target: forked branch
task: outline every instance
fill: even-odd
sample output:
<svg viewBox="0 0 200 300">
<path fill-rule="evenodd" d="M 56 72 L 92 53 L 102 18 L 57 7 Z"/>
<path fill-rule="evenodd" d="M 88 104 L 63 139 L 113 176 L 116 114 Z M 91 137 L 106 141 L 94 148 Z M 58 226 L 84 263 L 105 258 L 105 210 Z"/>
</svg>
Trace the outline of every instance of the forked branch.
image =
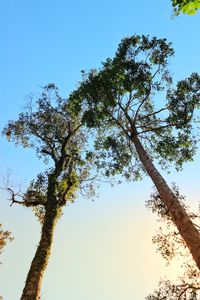
<svg viewBox="0 0 200 300">
<path fill-rule="evenodd" d="M 28 201 L 27 197 L 24 196 L 26 195 L 20 194 L 20 191 L 16 193 L 17 192 L 14 192 L 11 188 L 7 188 L 7 191 L 10 193 L 11 197 L 9 200 L 11 201 L 10 207 L 11 206 L 14 204 L 14 203 L 28 207 L 34 207 L 39 205 L 43 205 L 44 207 L 44 202 L 40 201 L 42 200 L 37 200 L 33 202 L 29 201 Z M 18 197 L 22 198 L 22 201 L 17 200 L 17 196 Z"/>
</svg>

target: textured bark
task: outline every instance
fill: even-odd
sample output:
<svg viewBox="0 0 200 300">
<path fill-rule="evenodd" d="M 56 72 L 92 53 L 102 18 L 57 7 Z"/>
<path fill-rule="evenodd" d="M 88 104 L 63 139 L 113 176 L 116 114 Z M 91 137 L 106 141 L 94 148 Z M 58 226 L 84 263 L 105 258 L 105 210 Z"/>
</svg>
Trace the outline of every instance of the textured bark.
<svg viewBox="0 0 200 300">
<path fill-rule="evenodd" d="M 199 269 L 200 269 L 200 234 L 199 232 L 189 217 L 187 213 L 177 198 L 169 187 L 164 179 L 153 164 L 151 159 L 145 150 L 139 139 L 137 135 L 134 135 L 131 139 L 135 146 L 136 150 L 143 165 L 150 177 L 154 183 L 159 193 L 162 200 L 167 207 L 178 229 L 180 234 L 187 245 Z"/>
<path fill-rule="evenodd" d="M 57 211 L 54 205 L 50 205 L 46 209 L 43 226 L 42 225 L 41 239 L 34 257 L 32 261 L 30 269 L 28 273 L 24 289 L 20 300 L 36 300 L 40 299 L 41 286 L 43 275 L 47 265 L 50 254 L 51 247 L 53 240 L 53 236 L 55 224 L 57 220 Z"/>
<path fill-rule="evenodd" d="M 65 162 L 66 156 L 65 149 L 66 143 L 64 143 L 62 147 L 62 154 L 59 160 L 56 164 L 54 172 L 49 176 L 48 180 L 47 201 L 45 207 L 45 212 L 43 226 L 42 226 L 40 242 L 37 249 L 27 276 L 24 289 L 20 300 L 39 300 L 40 296 L 41 286 L 44 273 L 47 266 L 53 241 L 54 228 L 56 224 L 57 220 L 59 216 L 59 209 L 60 207 L 57 201 L 57 197 L 56 197 L 55 193 L 57 186 L 57 178 L 61 173 Z M 66 142 L 69 140 L 66 138 Z"/>
</svg>

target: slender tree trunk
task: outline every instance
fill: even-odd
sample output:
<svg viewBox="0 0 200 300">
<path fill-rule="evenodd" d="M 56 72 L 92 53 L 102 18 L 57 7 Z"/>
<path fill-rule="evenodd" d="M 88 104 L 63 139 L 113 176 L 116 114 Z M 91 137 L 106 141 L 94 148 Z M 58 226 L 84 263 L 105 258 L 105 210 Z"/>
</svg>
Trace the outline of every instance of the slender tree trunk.
<svg viewBox="0 0 200 300">
<path fill-rule="evenodd" d="M 42 227 L 40 243 L 39 244 L 34 257 L 32 261 L 30 269 L 28 273 L 24 289 L 20 300 L 36 300 L 40 299 L 41 284 L 44 272 L 46 268 L 50 254 L 51 247 L 52 243 L 55 224 L 57 220 L 57 212 L 56 208 L 51 205 L 46 208 L 46 212 L 44 218 L 44 222 Z"/>
<path fill-rule="evenodd" d="M 154 183 L 159 193 L 162 200 L 167 207 L 178 229 L 180 234 L 187 245 L 199 269 L 200 269 L 200 234 L 199 232 L 189 217 L 187 213 L 177 198 L 169 187 L 164 179 L 155 167 L 151 159 L 145 150 L 139 139 L 137 135 L 134 135 L 131 139 L 135 146 L 136 150 L 143 165 L 150 177 Z"/>
</svg>

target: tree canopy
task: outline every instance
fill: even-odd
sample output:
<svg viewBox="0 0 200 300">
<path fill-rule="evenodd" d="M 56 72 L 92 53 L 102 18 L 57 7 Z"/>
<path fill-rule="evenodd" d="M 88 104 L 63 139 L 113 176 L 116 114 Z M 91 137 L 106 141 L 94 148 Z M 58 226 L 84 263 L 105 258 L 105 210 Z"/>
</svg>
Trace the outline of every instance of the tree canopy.
<svg viewBox="0 0 200 300">
<path fill-rule="evenodd" d="M 70 113 L 70 109 L 67 101 L 59 96 L 58 89 L 53 83 L 45 86 L 41 95 L 37 101 L 33 104 L 33 99 L 29 97 L 29 100 L 26 105 L 25 112 L 21 113 L 17 121 L 10 121 L 3 131 L 9 141 L 13 141 L 17 145 L 21 145 L 26 148 L 33 148 L 39 158 L 43 159 L 48 168 L 42 173 L 38 174 L 37 178 L 33 180 L 25 193 L 13 195 L 11 189 L 12 202 L 24 205 L 28 207 L 45 207 L 47 199 L 48 181 L 51 178 L 56 180 L 56 196 L 58 206 L 64 206 L 68 200 L 73 201 L 77 188 L 80 187 L 89 174 L 90 169 L 86 159 L 86 152 L 85 145 L 87 141 L 87 132 L 80 128 L 82 126 L 80 117 L 76 114 Z"/>
<path fill-rule="evenodd" d="M 110 151 L 102 153 L 105 166 L 105 159 L 108 154 L 108 166 L 107 175 L 114 171 L 121 173 L 122 169 L 127 166 L 131 167 L 132 171 L 137 170 L 133 167 L 138 163 L 138 155 L 128 142 L 133 129 L 137 131 L 137 135 L 142 139 L 146 150 L 148 150 L 152 158 L 158 159 L 164 169 L 168 163 L 175 163 L 176 169 L 181 169 L 184 161 L 192 160 L 194 154 L 196 150 L 196 145 L 197 139 L 193 133 L 195 128 L 194 117 L 194 109 L 199 107 L 200 91 L 200 76 L 196 73 L 183 80 L 179 81 L 174 88 L 172 84 L 173 79 L 168 69 L 168 63 L 170 58 L 174 53 L 172 46 L 164 39 L 151 38 L 144 36 L 132 36 L 122 40 L 113 59 L 109 58 L 103 64 L 102 68 L 98 70 L 93 69 L 87 73 L 84 73 L 84 77 L 78 89 L 73 92 L 70 97 L 74 110 L 80 110 L 82 105 L 84 111 L 83 120 L 88 127 L 98 127 L 99 131 L 99 138 L 96 143 L 97 150 L 105 149 Z M 113 165 L 109 158 L 112 151 L 112 160 L 116 162 Z M 135 157 L 135 163 L 132 162 Z M 130 174 L 129 170 L 126 172 Z"/>
<path fill-rule="evenodd" d="M 174 8 L 174 14 L 176 15 L 180 15 L 178 14 L 182 13 L 190 15 L 194 15 L 200 7 L 200 0 L 172 0 L 172 5 Z"/>
</svg>

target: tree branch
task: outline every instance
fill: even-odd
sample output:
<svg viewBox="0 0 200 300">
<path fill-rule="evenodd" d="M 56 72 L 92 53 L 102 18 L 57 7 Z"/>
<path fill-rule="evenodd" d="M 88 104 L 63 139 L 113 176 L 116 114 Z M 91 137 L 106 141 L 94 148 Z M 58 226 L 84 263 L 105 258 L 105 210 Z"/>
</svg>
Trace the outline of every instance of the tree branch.
<svg viewBox="0 0 200 300">
<path fill-rule="evenodd" d="M 27 199 L 25 199 L 26 198 L 18 193 L 20 192 L 16 193 L 10 188 L 7 188 L 7 190 L 11 195 L 11 200 L 10 198 L 11 203 L 10 205 L 11 207 L 14 203 L 22 205 L 28 207 L 34 207 L 39 205 L 43 205 L 44 207 L 44 203 L 41 201 L 28 202 Z M 23 201 L 16 200 L 16 196 L 20 197 L 25 200 Z"/>
<path fill-rule="evenodd" d="M 143 133 L 155 131 L 164 129 L 164 128 L 176 126 L 183 124 L 181 123 L 175 123 L 173 124 L 169 124 L 155 128 L 152 128 L 139 132 L 138 135 Z"/>
<path fill-rule="evenodd" d="M 155 112 L 149 114 L 141 117 L 138 119 L 139 121 L 149 117 L 157 114 L 168 109 L 166 106 L 165 108 L 163 108 Z"/>
<path fill-rule="evenodd" d="M 51 156 L 55 163 L 57 162 L 57 160 L 56 156 L 54 152 L 55 150 L 54 148 L 48 140 L 49 139 L 45 138 L 40 134 L 39 134 L 38 130 L 34 129 L 31 125 L 32 128 L 31 129 L 34 135 L 40 139 L 45 143 L 47 144 L 51 151 L 51 152 L 44 150 L 47 152 L 45 153 Z"/>
<path fill-rule="evenodd" d="M 135 125 L 139 111 L 142 106 L 145 102 L 149 96 L 151 92 L 151 87 L 150 85 L 149 90 L 146 96 L 141 102 L 137 109 L 134 117 L 134 122 L 133 120 L 134 125 Z"/>
<path fill-rule="evenodd" d="M 150 80 L 151 80 L 149 83 L 149 88 L 148 92 L 146 96 L 142 101 L 137 109 L 136 113 L 135 114 L 134 121 L 134 125 L 135 125 L 139 111 L 142 106 L 145 102 L 149 96 L 150 95 L 152 86 L 151 85 L 152 81 L 160 70 L 160 63 L 158 67 L 158 68 L 152 76 Z"/>
<path fill-rule="evenodd" d="M 185 292 L 189 289 L 196 290 L 200 290 L 200 287 L 196 287 L 191 285 L 189 285 L 179 294 L 178 299 L 179 300 L 181 300 L 181 298 Z"/>
<path fill-rule="evenodd" d="M 108 110 L 107 112 L 115 122 L 116 122 L 126 135 L 127 136 L 129 137 L 127 130 L 124 128 L 120 121 L 113 116 Z"/>
</svg>

